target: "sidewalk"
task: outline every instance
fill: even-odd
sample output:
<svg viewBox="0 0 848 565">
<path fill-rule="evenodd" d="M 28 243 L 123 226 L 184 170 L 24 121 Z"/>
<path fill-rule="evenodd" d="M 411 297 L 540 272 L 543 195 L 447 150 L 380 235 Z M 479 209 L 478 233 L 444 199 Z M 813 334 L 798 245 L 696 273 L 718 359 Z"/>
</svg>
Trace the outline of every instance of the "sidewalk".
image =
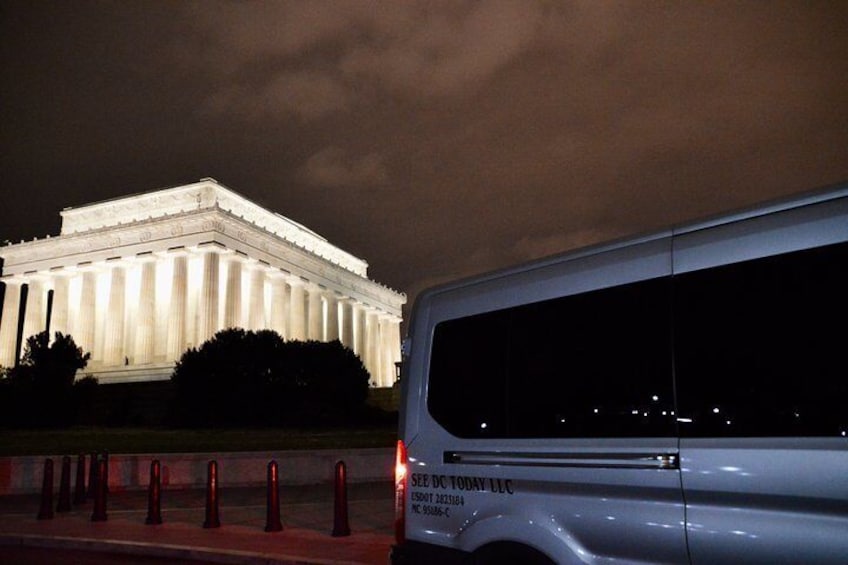
<svg viewBox="0 0 848 565">
<path fill-rule="evenodd" d="M 41 494 L 0 496 L 0 563 L 5 549 L 11 546 L 25 546 L 93 550 L 176 559 L 195 559 L 199 562 L 241 564 L 313 564 L 386 565 L 393 537 L 393 484 L 389 481 L 347 484 L 349 536 L 333 537 L 334 521 L 334 484 L 280 487 L 280 516 L 284 530 L 277 532 L 264 532 L 267 521 L 267 501 L 266 486 L 232 488 L 220 487 L 218 491 L 220 528 L 203 528 L 206 517 L 206 489 L 161 489 L 161 525 L 145 525 L 148 511 L 148 491 L 110 492 L 107 498 L 105 521 L 91 521 L 94 503 L 91 499 L 67 512 L 55 513 L 52 519 L 37 520 L 41 499 Z M 58 499 L 54 491 L 54 509 Z"/>
</svg>

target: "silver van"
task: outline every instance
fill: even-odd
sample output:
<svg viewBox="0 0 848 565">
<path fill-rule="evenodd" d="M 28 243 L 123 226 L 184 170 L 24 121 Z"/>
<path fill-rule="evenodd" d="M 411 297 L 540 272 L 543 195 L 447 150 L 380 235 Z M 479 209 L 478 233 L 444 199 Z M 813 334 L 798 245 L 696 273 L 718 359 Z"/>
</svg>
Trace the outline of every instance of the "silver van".
<svg viewBox="0 0 848 565">
<path fill-rule="evenodd" d="M 396 538 L 390 559 L 394 565 L 469 563 L 481 564 L 658 563 L 727 564 L 848 564 L 848 184 L 652 234 L 589 248 L 427 290 L 416 299 L 404 351 L 396 474 Z"/>
</svg>

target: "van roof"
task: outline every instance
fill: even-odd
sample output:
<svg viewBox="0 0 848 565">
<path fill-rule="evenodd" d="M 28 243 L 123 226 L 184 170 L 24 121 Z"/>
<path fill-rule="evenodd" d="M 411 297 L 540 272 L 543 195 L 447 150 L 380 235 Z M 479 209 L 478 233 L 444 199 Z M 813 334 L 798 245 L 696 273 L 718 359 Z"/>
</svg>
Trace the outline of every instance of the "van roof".
<svg viewBox="0 0 848 565">
<path fill-rule="evenodd" d="M 564 251 L 491 271 L 457 279 L 427 288 L 419 294 L 419 298 L 435 295 L 449 290 L 500 278 L 516 273 L 545 267 L 552 264 L 651 241 L 681 234 L 694 232 L 786 210 L 799 208 L 823 202 L 848 198 L 848 181 L 779 198 L 767 200 L 748 206 L 715 214 L 658 230 L 618 238 Z"/>
</svg>

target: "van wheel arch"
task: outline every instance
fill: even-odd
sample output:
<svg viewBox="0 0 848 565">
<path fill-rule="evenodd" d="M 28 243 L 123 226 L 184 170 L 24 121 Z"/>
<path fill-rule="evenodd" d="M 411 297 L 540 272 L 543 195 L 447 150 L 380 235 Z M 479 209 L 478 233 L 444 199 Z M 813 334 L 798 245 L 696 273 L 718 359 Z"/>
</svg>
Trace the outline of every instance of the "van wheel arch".
<svg viewBox="0 0 848 565">
<path fill-rule="evenodd" d="M 519 562 L 522 565 L 556 565 L 556 563 L 543 553 L 532 547 L 515 542 L 496 542 L 485 545 L 474 552 L 471 561 L 472 565 L 514 565 Z"/>
</svg>

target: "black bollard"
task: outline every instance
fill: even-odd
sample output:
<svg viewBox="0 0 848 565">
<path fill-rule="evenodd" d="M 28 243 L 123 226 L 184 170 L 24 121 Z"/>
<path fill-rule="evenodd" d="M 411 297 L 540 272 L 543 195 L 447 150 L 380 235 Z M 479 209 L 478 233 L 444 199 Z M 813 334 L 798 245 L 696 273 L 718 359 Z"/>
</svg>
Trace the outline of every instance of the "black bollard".
<svg viewBox="0 0 848 565">
<path fill-rule="evenodd" d="M 334 527 L 332 533 L 333 537 L 349 536 L 351 532 L 349 528 L 346 480 L 346 467 L 344 461 L 338 461 L 335 466 L 334 513 Z"/>
<path fill-rule="evenodd" d="M 48 458 L 44 461 L 43 479 L 40 509 L 36 519 L 40 520 L 51 519 L 54 517 L 53 508 L 53 460 Z"/>
<path fill-rule="evenodd" d="M 145 523 L 149 525 L 155 525 L 162 524 L 161 509 L 160 468 L 160 462 L 157 460 L 152 460 L 150 470 L 150 479 L 148 491 L 148 514 Z"/>
<path fill-rule="evenodd" d="M 78 459 L 75 481 L 75 485 L 73 503 L 75 505 L 84 504 L 86 500 L 85 471 L 85 454 L 79 454 Z"/>
<path fill-rule="evenodd" d="M 265 532 L 272 532 L 281 531 L 283 528 L 280 516 L 279 486 L 278 471 L 278 466 L 276 461 L 273 460 L 268 463 L 267 470 L 267 507 Z"/>
<path fill-rule="evenodd" d="M 95 498 L 98 489 L 97 485 L 98 481 L 98 458 L 96 453 L 92 452 L 90 455 L 89 480 L 87 493 L 87 497 L 91 499 Z"/>
<path fill-rule="evenodd" d="M 206 515 L 203 528 L 216 528 L 221 527 L 218 510 L 218 490 L 217 467 L 217 462 L 213 460 L 208 463 L 207 485 L 206 492 Z"/>
<path fill-rule="evenodd" d="M 106 471 L 107 460 L 101 458 L 98 462 L 97 467 L 97 472 L 98 476 L 97 485 L 94 502 L 94 507 L 91 519 L 94 522 L 107 520 L 106 506 L 107 505 Z"/>
<path fill-rule="evenodd" d="M 71 457 L 66 455 L 62 460 L 62 466 L 60 478 L 59 498 L 56 509 L 56 512 L 69 512 L 71 509 L 70 484 L 70 479 Z"/>
</svg>

